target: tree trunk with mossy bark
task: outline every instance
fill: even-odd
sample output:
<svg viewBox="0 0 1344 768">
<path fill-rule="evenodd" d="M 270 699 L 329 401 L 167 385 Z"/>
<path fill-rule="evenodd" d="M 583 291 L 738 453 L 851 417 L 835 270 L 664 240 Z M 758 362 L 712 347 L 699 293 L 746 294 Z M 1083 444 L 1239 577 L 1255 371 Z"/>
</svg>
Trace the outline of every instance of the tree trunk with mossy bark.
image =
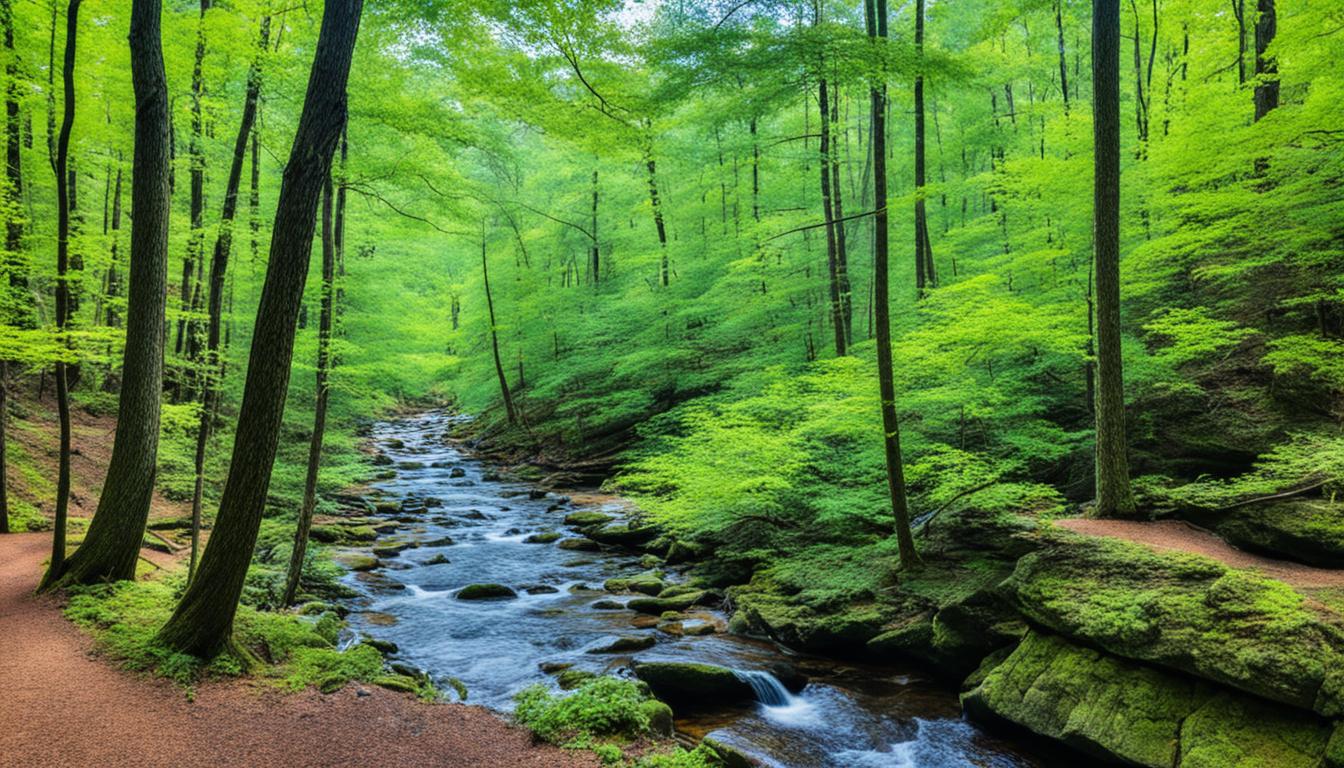
<svg viewBox="0 0 1344 768">
<path fill-rule="evenodd" d="M 160 35 L 161 0 L 134 0 L 129 41 L 136 108 L 134 162 L 132 177 L 132 220 L 125 354 L 116 433 L 108 471 L 96 513 L 83 543 L 63 568 L 51 568 L 47 584 L 85 584 L 133 578 L 154 489 L 162 391 L 169 212 L 168 95 Z"/>
<path fill-rule="evenodd" d="M 311 254 L 318 201 L 331 170 L 333 156 L 347 112 L 346 89 L 363 0 L 328 0 L 325 6 L 306 97 L 277 204 L 267 274 L 260 299 L 230 468 L 212 535 L 195 577 L 157 639 L 171 649 L 204 658 L 213 657 L 230 644 L 233 622 L 259 529 L 277 449 L 292 361 L 295 331 Z"/>
<path fill-rule="evenodd" d="M 1095 368 L 1096 514 L 1103 517 L 1129 517 L 1135 514 L 1127 457 L 1120 321 L 1120 173 L 1119 92 L 1120 16 L 1118 0 L 1094 0 L 1093 20 L 1094 193 L 1097 363 Z"/>
</svg>

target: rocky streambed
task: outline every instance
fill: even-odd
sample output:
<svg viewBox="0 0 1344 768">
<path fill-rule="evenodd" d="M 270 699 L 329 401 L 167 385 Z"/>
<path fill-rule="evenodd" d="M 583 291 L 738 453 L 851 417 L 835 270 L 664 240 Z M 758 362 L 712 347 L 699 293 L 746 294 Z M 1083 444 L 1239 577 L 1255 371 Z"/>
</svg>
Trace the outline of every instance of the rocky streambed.
<svg viewBox="0 0 1344 768">
<path fill-rule="evenodd" d="M 467 700 L 507 712 L 517 691 L 535 684 L 569 688 L 596 674 L 638 676 L 674 708 L 681 737 L 710 740 L 764 765 L 789 767 L 1131 765 L 1164 768 L 1344 768 L 1344 590 L 1299 588 L 1202 557 L 1157 553 L 1140 545 L 1070 533 L 1034 515 L 950 509 L 921 527 L 925 568 L 846 604 L 811 603 L 807 594 L 761 577 L 718 590 L 686 582 L 683 562 L 704 558 L 712 542 L 674 542 L 645 527 L 620 498 L 557 494 L 530 482 L 500 476 L 444 439 L 455 417 L 433 413 L 378 425 L 372 436 L 387 467 L 366 520 L 340 527 L 340 540 L 364 539 L 342 555 L 356 571 L 348 579 L 361 595 L 349 604 L 354 629 L 378 638 L 402 666 L 424 670 L 441 684 L 467 692 Z"/>
<path fill-rule="evenodd" d="M 619 499 L 594 495 L 557 496 L 527 482 L 504 478 L 443 439 L 455 417 L 437 412 L 377 425 L 372 436 L 386 470 L 360 524 L 317 528 L 317 535 L 345 545 L 340 556 L 353 570 L 347 580 L 361 595 L 348 603 L 353 630 L 376 638 L 400 665 L 426 671 L 445 690 L 466 691 L 466 701 L 508 712 L 515 694 L 529 685 L 571 686 L 594 674 L 640 675 L 677 711 L 676 728 L 683 738 L 709 738 L 763 765 L 802 768 L 873 766 L 1039 766 L 1047 762 L 1019 744 L 992 736 L 965 720 L 952 689 L 915 665 L 842 664 L 819 657 L 784 653 L 776 644 L 729 633 L 719 591 L 689 588 L 676 569 L 626 546 L 648 541 L 641 528 L 623 526 L 629 508 Z"/>
</svg>

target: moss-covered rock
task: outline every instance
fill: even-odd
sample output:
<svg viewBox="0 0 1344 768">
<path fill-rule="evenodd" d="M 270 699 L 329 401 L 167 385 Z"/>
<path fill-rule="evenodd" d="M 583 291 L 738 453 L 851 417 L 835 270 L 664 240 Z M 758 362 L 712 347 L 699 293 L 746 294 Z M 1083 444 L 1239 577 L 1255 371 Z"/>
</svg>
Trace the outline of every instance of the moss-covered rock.
<svg viewBox="0 0 1344 768">
<path fill-rule="evenodd" d="M 544 531 L 529 535 L 523 541 L 523 543 L 532 544 L 545 544 L 554 543 L 563 537 L 561 533 L 553 531 Z"/>
<path fill-rule="evenodd" d="M 1286 585 L 1194 556 L 1159 554 L 1137 545 L 1068 536 L 1021 560 L 1007 584 L 1019 609 L 1034 623 L 1119 656 L 1154 663 L 1328 716 L 1344 715 L 1344 618 L 1317 603 L 1312 603 Z"/>
<path fill-rule="evenodd" d="M 636 677 L 647 684 L 655 696 L 679 709 L 711 708 L 733 703 L 754 700 L 754 694 L 750 685 L 738 677 L 732 669 L 708 664 L 669 662 L 634 663 L 633 670 Z"/>
<path fill-rule="evenodd" d="M 586 528 L 583 532 L 585 536 L 602 544 L 615 546 L 636 547 L 653 540 L 658 534 L 658 529 L 653 526 L 638 527 L 631 525 L 609 525 L 601 527 Z"/>
<path fill-rule="evenodd" d="M 1322 768 L 1331 729 L 1324 721 L 1310 714 L 1234 692 L 1179 674 L 1168 672 L 1071 643 L 1059 637 L 1032 632 L 1005 660 L 986 673 L 982 682 L 961 697 L 967 712 L 978 719 L 1007 721 L 1101 759 L 1154 768 L 1213 768 L 1220 765 L 1236 768 Z"/>
<path fill-rule="evenodd" d="M 674 719 L 673 710 L 665 703 L 652 698 L 640 704 L 640 710 L 648 720 L 648 730 L 658 738 L 672 738 L 674 734 Z"/>
<path fill-rule="evenodd" d="M 745 624 L 750 632 L 767 636 L 795 649 L 823 653 L 865 653 L 867 642 L 882 633 L 884 628 L 899 612 L 892 606 L 872 601 L 842 606 L 833 611 L 826 611 L 773 593 L 744 591 L 734 594 L 740 617 L 732 625 L 739 630 Z"/>
<path fill-rule="evenodd" d="M 600 527 L 614 520 L 612 516 L 604 513 L 593 511 L 576 511 L 568 514 L 564 519 L 565 525 L 578 528 Z"/>
<path fill-rule="evenodd" d="M 339 564 L 352 571 L 365 572 L 374 570 L 381 566 L 380 560 L 372 555 L 358 552 L 343 552 L 335 555 L 333 559 Z"/>
<path fill-rule="evenodd" d="M 516 598 L 518 594 L 511 588 L 500 584 L 488 583 L 472 584 L 462 588 L 456 595 L 457 600 L 510 599 Z"/>
<path fill-rule="evenodd" d="M 1239 547 L 1321 567 L 1336 568 L 1344 567 L 1344 505 L 1322 500 L 1296 500 L 1270 504 L 1242 507 L 1208 516 L 1200 521 L 1212 527 L 1220 536 Z"/>
<path fill-rule="evenodd" d="M 401 675 L 387 675 L 381 677 L 375 678 L 372 683 L 381 687 L 398 692 L 415 694 L 419 692 L 420 688 L 420 681 L 412 677 Z"/>
<path fill-rule="evenodd" d="M 701 590 L 669 598 L 645 597 L 633 599 L 626 603 L 626 607 L 637 612 L 653 615 L 660 615 L 666 612 L 680 612 L 698 604 L 702 604 L 710 598 L 710 593 Z"/>
</svg>

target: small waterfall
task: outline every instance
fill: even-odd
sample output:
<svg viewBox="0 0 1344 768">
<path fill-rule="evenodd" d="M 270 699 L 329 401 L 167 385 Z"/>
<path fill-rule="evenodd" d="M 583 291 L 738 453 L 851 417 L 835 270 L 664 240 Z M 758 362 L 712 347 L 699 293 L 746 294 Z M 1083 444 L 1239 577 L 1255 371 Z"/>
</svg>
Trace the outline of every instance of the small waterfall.
<svg viewBox="0 0 1344 768">
<path fill-rule="evenodd" d="M 735 671 L 736 676 L 752 688 L 756 698 L 760 703 L 768 707 L 780 707 L 792 705 L 796 697 L 791 694 L 778 679 L 768 672 L 758 671 Z"/>
</svg>

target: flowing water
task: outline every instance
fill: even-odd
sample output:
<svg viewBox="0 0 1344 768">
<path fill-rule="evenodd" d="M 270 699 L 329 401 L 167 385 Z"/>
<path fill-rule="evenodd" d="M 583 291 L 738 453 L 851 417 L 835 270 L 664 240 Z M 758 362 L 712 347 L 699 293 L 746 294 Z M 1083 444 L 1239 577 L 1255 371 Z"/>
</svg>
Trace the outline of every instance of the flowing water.
<svg viewBox="0 0 1344 768">
<path fill-rule="evenodd" d="M 642 573 L 638 557 L 624 553 L 571 551 L 550 543 L 528 543 L 528 536 L 543 531 L 566 532 L 562 518 L 571 511 L 594 508 L 620 515 L 625 505 L 609 497 L 575 495 L 571 502 L 541 493 L 530 484 L 497 480 L 487 467 L 442 439 L 454 416 L 436 412 L 377 425 L 372 438 L 397 465 L 397 476 L 374 487 L 385 499 L 412 499 L 407 509 L 426 508 L 398 516 L 405 529 L 386 538 L 416 541 L 418 546 L 384 559 L 384 569 L 347 577 L 362 596 L 351 601 L 353 629 L 397 643 L 399 661 L 421 668 L 442 682 L 455 677 L 467 686 L 469 702 L 508 712 L 515 693 L 532 684 L 555 685 L 540 665 L 563 664 L 600 673 L 628 674 L 630 659 L 703 662 L 732 668 L 756 693 L 757 703 L 678 719 L 677 730 L 697 738 L 709 734 L 768 765 L 795 768 L 953 768 L 957 766 L 1012 768 L 1045 765 L 1018 747 L 990 736 L 961 719 L 955 695 L 907 669 L 849 665 L 804 657 L 787 657 L 777 646 L 720 632 L 703 636 L 673 635 L 657 628 L 635 628 L 636 614 L 627 610 L 594 608 L 598 600 L 628 600 L 602 591 L 603 580 Z M 482 581 L 508 585 L 519 593 L 516 599 L 468 601 L 454 598 L 461 587 Z M 619 637 L 656 636 L 653 647 L 625 655 L 592 652 Z M 807 675 L 808 684 L 792 694 L 770 671 L 783 660 Z M 705 611 L 682 623 L 687 630 L 708 622 L 722 631 L 724 616 Z"/>
</svg>

